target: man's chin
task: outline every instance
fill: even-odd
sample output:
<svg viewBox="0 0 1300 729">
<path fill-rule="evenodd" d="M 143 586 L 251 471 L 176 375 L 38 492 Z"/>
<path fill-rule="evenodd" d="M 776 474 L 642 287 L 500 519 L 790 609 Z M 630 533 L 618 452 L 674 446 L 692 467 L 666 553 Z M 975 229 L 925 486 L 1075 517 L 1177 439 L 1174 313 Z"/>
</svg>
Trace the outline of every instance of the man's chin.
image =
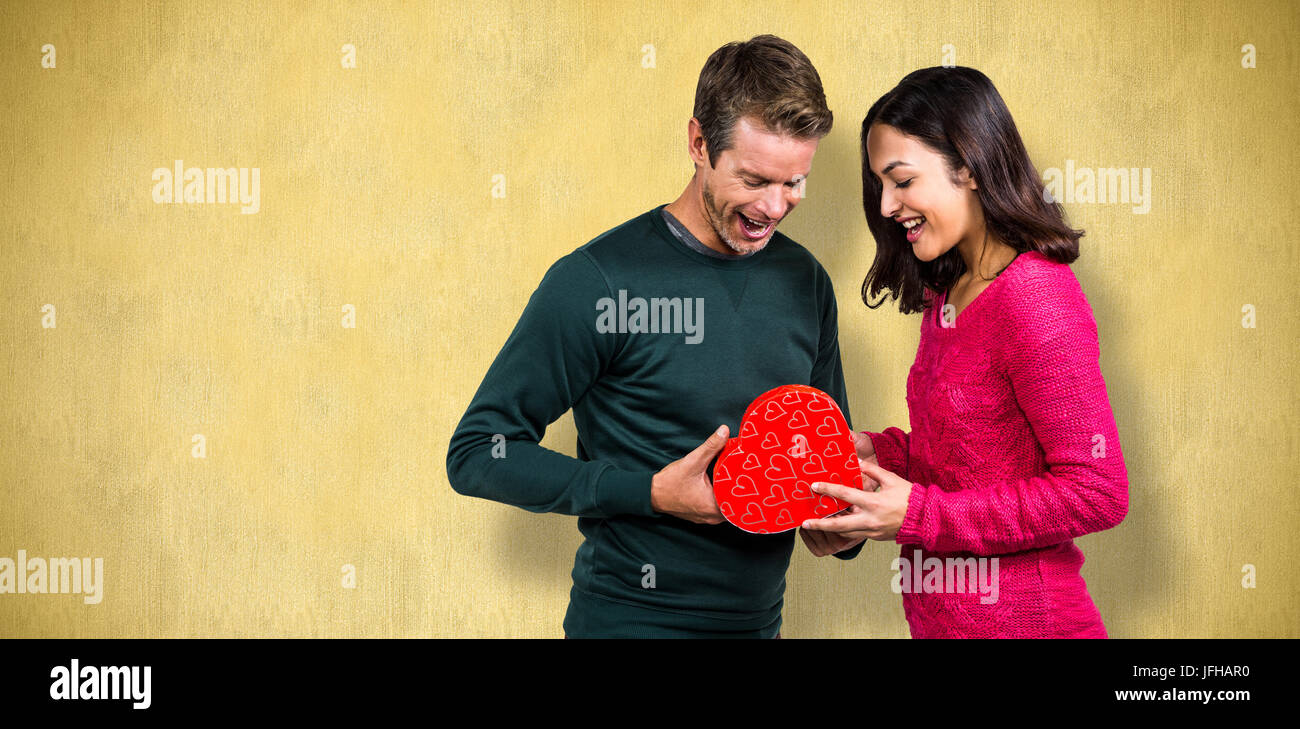
<svg viewBox="0 0 1300 729">
<path fill-rule="evenodd" d="M 743 234 L 738 237 L 734 236 L 723 237 L 724 244 L 734 252 L 744 255 L 756 252 L 761 250 L 767 246 L 775 235 L 777 226 L 780 222 L 779 220 L 772 224 L 772 227 L 763 238 L 756 240 L 752 240 L 744 237 Z"/>
<path fill-rule="evenodd" d="M 734 253 L 738 255 L 748 255 L 762 250 L 770 241 L 775 231 L 772 231 L 763 239 L 756 241 L 743 241 L 738 244 L 734 239 L 723 238 L 724 244 Z"/>
<path fill-rule="evenodd" d="M 715 215 L 713 219 L 715 233 L 726 248 L 732 253 L 738 255 L 748 255 L 763 249 L 770 241 L 774 235 L 776 226 L 763 238 L 755 241 L 734 237 L 730 229 L 725 229 L 719 218 Z"/>
</svg>

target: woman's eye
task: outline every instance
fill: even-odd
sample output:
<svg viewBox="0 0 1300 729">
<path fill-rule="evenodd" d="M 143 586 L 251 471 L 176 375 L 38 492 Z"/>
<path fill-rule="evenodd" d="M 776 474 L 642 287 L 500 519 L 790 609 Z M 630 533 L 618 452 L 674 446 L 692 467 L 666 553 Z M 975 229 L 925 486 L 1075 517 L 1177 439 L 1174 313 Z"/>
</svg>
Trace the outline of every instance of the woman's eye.
<svg viewBox="0 0 1300 729">
<path fill-rule="evenodd" d="M 896 185 L 899 188 L 905 188 L 909 186 L 914 178 L 909 178 L 909 179 L 901 182 Z"/>
</svg>

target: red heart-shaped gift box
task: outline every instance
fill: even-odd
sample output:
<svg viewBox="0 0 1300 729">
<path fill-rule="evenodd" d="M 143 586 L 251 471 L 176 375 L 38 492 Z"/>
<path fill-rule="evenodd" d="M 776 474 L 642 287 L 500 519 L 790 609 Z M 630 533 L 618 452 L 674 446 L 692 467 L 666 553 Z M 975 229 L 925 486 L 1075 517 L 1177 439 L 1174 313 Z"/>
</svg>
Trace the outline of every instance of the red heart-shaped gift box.
<svg viewBox="0 0 1300 729">
<path fill-rule="evenodd" d="M 721 512 L 728 521 L 746 532 L 762 534 L 778 533 L 797 527 L 806 519 L 824 517 L 851 506 L 832 497 L 815 494 L 809 488 L 813 482 L 831 482 L 862 489 L 862 478 L 852 435 L 840 409 L 830 396 L 816 388 L 800 385 L 784 385 L 758 396 L 745 411 L 739 436 L 729 440 L 718 459 L 713 474 L 714 493 Z"/>
</svg>

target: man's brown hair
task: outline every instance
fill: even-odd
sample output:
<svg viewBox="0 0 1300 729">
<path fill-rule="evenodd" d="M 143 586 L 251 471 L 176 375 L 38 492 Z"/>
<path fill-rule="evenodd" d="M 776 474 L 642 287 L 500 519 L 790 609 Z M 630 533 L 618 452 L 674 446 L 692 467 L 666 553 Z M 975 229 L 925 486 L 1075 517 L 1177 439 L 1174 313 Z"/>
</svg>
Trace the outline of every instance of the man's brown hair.
<svg viewBox="0 0 1300 729">
<path fill-rule="evenodd" d="M 827 105 L 819 75 L 809 59 L 794 45 L 774 35 L 759 35 L 747 41 L 736 41 L 722 46 L 710 56 L 701 72 L 696 91 L 693 114 L 700 124 L 707 147 L 710 165 L 716 165 L 718 155 L 731 146 L 734 124 L 743 117 L 754 117 L 770 132 L 785 134 L 802 139 L 820 139 L 832 129 L 833 116 Z"/>
</svg>

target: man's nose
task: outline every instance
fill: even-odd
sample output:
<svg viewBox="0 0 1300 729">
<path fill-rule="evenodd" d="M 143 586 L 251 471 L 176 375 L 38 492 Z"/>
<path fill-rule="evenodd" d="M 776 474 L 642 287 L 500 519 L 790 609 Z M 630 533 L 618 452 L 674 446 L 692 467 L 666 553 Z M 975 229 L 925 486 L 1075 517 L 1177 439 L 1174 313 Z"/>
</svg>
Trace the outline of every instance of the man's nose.
<svg viewBox="0 0 1300 729">
<path fill-rule="evenodd" d="M 794 196 L 795 190 L 783 184 L 774 184 L 768 186 L 759 202 L 760 212 L 769 220 L 780 220 L 797 201 Z"/>
</svg>

